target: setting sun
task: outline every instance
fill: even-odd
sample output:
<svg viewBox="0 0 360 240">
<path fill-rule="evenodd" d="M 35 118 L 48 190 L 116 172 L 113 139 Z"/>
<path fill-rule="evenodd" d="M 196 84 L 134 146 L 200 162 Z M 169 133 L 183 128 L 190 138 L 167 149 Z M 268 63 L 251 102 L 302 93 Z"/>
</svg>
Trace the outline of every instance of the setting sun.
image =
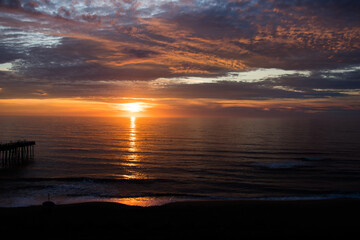
<svg viewBox="0 0 360 240">
<path fill-rule="evenodd" d="M 121 114 L 118 116 L 135 116 L 139 117 L 144 116 L 148 116 L 150 113 L 148 111 L 149 108 L 153 108 L 155 104 L 146 102 L 128 102 L 126 103 L 117 103 L 113 105 L 113 109 L 117 111 L 121 110 L 119 111 L 122 111 L 117 113 Z"/>
<path fill-rule="evenodd" d="M 123 110 L 125 110 L 133 113 L 140 112 L 144 110 L 143 104 L 141 103 L 125 103 L 127 104 L 123 104 Z"/>
</svg>

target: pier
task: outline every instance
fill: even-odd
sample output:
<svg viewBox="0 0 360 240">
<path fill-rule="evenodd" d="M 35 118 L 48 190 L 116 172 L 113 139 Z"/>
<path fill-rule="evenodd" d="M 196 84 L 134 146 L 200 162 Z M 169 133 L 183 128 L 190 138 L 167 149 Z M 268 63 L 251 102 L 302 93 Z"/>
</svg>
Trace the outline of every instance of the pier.
<svg viewBox="0 0 360 240">
<path fill-rule="evenodd" d="M 0 160 L 1 168 L 11 167 L 16 166 L 20 166 L 34 159 L 34 151 L 35 141 L 18 141 L 16 142 L 4 143 L 0 143 Z"/>
</svg>

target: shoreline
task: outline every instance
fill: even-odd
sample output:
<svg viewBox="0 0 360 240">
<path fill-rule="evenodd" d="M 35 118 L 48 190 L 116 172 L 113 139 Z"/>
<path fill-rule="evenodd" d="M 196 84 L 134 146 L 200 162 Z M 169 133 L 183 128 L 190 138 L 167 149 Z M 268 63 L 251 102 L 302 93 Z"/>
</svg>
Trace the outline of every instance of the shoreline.
<svg viewBox="0 0 360 240">
<path fill-rule="evenodd" d="M 331 199 L 329 200 L 275 201 L 233 200 L 218 200 L 174 202 L 159 206 L 146 207 L 130 206 L 122 204 L 109 202 L 93 202 L 58 205 L 51 207 L 38 206 L 10 208 L 0 208 L 0 230 L 5 233 L 9 233 L 15 236 L 26 233 L 26 237 L 33 236 L 37 238 L 58 239 L 108 239 L 118 236 L 127 239 L 137 239 L 150 238 L 159 239 L 201 237 L 206 237 L 224 239 L 238 237 L 254 238 L 259 237 L 292 237 L 290 238 L 319 237 L 342 238 L 360 233 L 360 222 L 357 218 L 360 214 L 360 199 Z"/>
</svg>

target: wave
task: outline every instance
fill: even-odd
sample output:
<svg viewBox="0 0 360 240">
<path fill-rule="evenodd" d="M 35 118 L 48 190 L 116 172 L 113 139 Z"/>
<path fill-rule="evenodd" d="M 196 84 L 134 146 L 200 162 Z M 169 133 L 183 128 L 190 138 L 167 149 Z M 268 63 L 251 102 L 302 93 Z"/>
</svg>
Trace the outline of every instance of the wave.
<svg viewBox="0 0 360 240">
<path fill-rule="evenodd" d="M 306 157 L 301 160 L 310 161 L 320 161 L 325 160 L 325 158 L 311 157 Z"/>
<path fill-rule="evenodd" d="M 320 154 L 324 154 L 323 152 L 311 151 L 311 150 L 304 152 L 306 151 L 294 151 L 294 149 L 280 149 L 272 151 L 261 150 L 255 151 L 234 150 L 216 149 L 209 149 L 205 151 L 207 152 L 211 152 L 228 153 L 251 153 L 255 154 L 259 153 L 272 154 L 272 153 L 277 154 L 282 154 L 280 153 L 289 154 L 316 154 L 314 155 Z M 177 152 L 188 151 L 194 151 L 194 149 L 190 148 L 161 148 L 158 150 L 165 151 L 169 151 L 173 152 L 173 151 Z"/>
<path fill-rule="evenodd" d="M 178 194 L 174 193 L 152 194 L 124 195 L 106 195 L 102 196 L 96 195 L 82 195 L 70 194 L 62 197 L 60 196 L 55 196 L 53 200 L 57 204 L 65 204 L 91 202 L 115 202 L 129 205 L 142 206 L 158 206 L 167 204 L 172 202 L 189 201 L 212 201 L 216 200 L 233 201 L 310 201 L 325 200 L 348 199 L 360 199 L 360 191 L 355 193 L 339 193 L 320 195 L 296 196 L 279 196 L 257 197 L 229 197 L 207 196 L 192 194 Z M 1 202 L 0 207 L 22 207 L 39 205 L 47 199 L 36 197 L 30 196 L 32 197 L 16 197 L 13 201 Z"/>
<path fill-rule="evenodd" d="M 178 154 L 182 152 L 189 152 L 190 156 L 191 155 L 193 151 L 201 155 L 203 153 L 206 155 L 206 153 L 220 153 L 241 154 L 245 154 L 256 155 L 260 154 L 275 155 L 323 155 L 324 153 L 325 152 L 307 151 L 308 152 L 298 151 L 288 150 L 284 149 L 283 151 L 269 151 L 263 150 L 253 151 L 249 151 L 229 150 L 225 150 L 221 149 L 211 150 L 199 151 L 195 149 L 190 149 L 182 148 L 184 149 L 172 148 L 163 148 L 158 150 L 170 153 L 175 152 L 175 154 Z M 183 153 L 184 155 L 188 155 L 189 154 Z M 198 153 L 198 152 L 202 152 L 202 153 Z"/>
<path fill-rule="evenodd" d="M 264 197 L 252 198 L 248 200 L 253 200 L 272 201 L 298 201 L 317 200 L 321 200 L 340 199 L 360 199 L 360 192 L 355 192 L 357 193 L 339 193 L 329 194 L 319 195 L 299 196 L 284 196 L 270 197 L 272 196 L 266 197 Z"/>
<path fill-rule="evenodd" d="M 148 197 L 155 198 L 172 197 L 176 198 L 195 199 L 218 199 L 215 197 L 211 197 L 203 195 L 197 194 L 176 193 L 137 193 L 139 194 L 130 195 L 110 194 L 68 194 L 65 196 L 72 197 L 90 197 L 106 199 L 111 198 L 115 198 L 119 199 L 124 198 L 141 198 Z"/>
<path fill-rule="evenodd" d="M 302 162 L 272 162 L 266 163 L 262 162 L 260 163 L 255 163 L 252 165 L 257 166 L 262 168 L 273 169 L 290 169 L 299 167 L 303 167 L 308 165 Z"/>
<path fill-rule="evenodd" d="M 258 162 L 251 164 L 254 166 L 271 169 L 290 169 L 295 168 L 308 166 L 312 163 L 309 162 L 318 162 L 326 160 L 325 158 L 319 157 L 315 157 L 310 157 L 296 158 L 292 159 L 295 161 L 290 161 L 287 159 L 288 161 L 282 161 L 262 162 Z M 266 158 L 269 160 L 279 160 L 279 158 Z"/>
<path fill-rule="evenodd" d="M 174 182 L 173 180 L 165 179 L 125 179 L 103 178 L 99 178 L 77 177 L 66 177 L 64 178 L 2 178 L 1 177 L 0 182 L 50 182 L 61 182 L 82 183 L 132 183 L 137 184 L 135 183 L 142 184 L 160 182 Z"/>
</svg>

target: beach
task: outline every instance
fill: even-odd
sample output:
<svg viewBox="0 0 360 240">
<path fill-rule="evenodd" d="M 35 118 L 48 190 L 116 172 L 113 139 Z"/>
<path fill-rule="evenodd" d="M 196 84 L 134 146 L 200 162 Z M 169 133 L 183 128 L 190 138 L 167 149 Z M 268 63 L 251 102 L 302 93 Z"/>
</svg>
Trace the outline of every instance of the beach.
<svg viewBox="0 0 360 240">
<path fill-rule="evenodd" d="M 279 201 L 193 201 L 169 203 L 161 206 L 145 207 L 129 206 L 116 203 L 96 202 L 62 205 L 56 205 L 52 207 L 38 206 L 0 209 L 0 227 L 1 233 L 13 238 L 22 237 L 33 237 L 37 239 L 144 239 L 178 239 L 201 238 L 221 239 L 260 238 L 278 237 L 292 239 L 305 239 L 310 237 L 346 239 L 351 236 L 357 236 L 360 232 L 360 200 L 354 199 L 338 199 L 336 200 Z"/>
</svg>

